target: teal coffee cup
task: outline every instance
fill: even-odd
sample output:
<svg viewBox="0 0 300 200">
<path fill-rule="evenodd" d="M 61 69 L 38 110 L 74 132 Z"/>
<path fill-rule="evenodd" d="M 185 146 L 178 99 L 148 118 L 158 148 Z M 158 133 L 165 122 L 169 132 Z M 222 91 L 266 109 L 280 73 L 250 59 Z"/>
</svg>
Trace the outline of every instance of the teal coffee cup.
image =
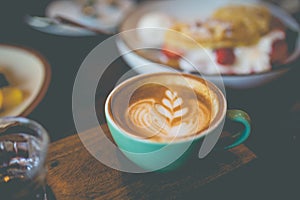
<svg viewBox="0 0 300 200">
<path fill-rule="evenodd" d="M 105 114 L 108 126 L 113 139 L 118 147 L 127 158 L 146 172 L 151 171 L 157 171 L 172 170 L 177 168 L 184 164 L 188 158 L 195 155 L 191 153 L 197 145 L 201 143 L 208 150 L 212 149 L 219 138 L 226 118 L 239 123 L 243 124 L 243 130 L 233 134 L 235 138 L 233 142 L 223 149 L 228 149 L 239 145 L 247 139 L 250 133 L 250 118 L 244 111 L 238 110 L 227 110 L 227 104 L 226 99 L 221 91 L 212 83 L 198 76 L 173 72 L 175 73 L 158 73 L 142 75 L 138 75 L 123 82 L 113 89 L 106 101 L 105 106 Z M 205 140 L 208 136 L 209 140 Z"/>
</svg>

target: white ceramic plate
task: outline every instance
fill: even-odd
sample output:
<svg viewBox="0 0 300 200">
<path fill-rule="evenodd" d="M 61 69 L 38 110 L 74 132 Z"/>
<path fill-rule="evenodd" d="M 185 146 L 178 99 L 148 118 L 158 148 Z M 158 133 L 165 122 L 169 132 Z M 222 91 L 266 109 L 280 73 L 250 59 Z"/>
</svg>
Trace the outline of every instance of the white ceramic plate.
<svg viewBox="0 0 300 200">
<path fill-rule="evenodd" d="M 58 1 L 52 1 L 47 7 L 45 13 L 46 17 L 54 18 L 59 16 L 79 24 L 85 27 L 88 27 L 95 30 L 99 30 L 96 32 L 111 33 L 115 33 L 119 24 L 124 18 L 124 17 L 135 5 L 135 0 L 115 0 L 118 6 L 111 6 L 109 0 L 95 1 L 95 5 L 88 7 L 94 9 L 97 16 L 91 16 L 85 15 L 82 11 L 84 6 L 79 3 L 80 1 L 72 0 L 60 0 Z M 53 34 L 59 35 L 70 36 L 86 36 L 95 35 L 96 33 L 76 27 L 65 24 L 61 24 L 60 26 L 53 26 L 49 28 L 40 28 L 39 30 Z M 83 3 L 85 1 L 81 1 Z"/>
<path fill-rule="evenodd" d="M 46 17 L 30 16 L 25 16 L 24 21 L 32 28 L 38 31 L 44 32 L 45 33 L 63 36 L 74 36 L 72 37 L 81 36 L 93 36 L 97 34 L 96 32 L 88 30 L 85 28 L 80 28 L 80 27 L 68 24 L 63 24 L 55 21 L 55 19 L 50 18 Z"/>
<path fill-rule="evenodd" d="M 0 117 L 9 116 L 25 116 L 29 114 L 38 104 L 42 99 L 47 91 L 50 80 L 51 74 L 50 66 L 46 60 L 38 53 L 32 50 L 22 47 L 0 44 L 0 67 L 1 71 L 6 77 L 11 86 L 15 86 L 22 90 L 24 97 L 22 102 L 18 105 L 0 112 Z"/>
<path fill-rule="evenodd" d="M 142 4 L 124 20 L 120 27 L 120 32 L 137 29 L 138 20 L 147 13 L 156 12 L 161 12 L 175 17 L 184 20 L 198 19 L 202 17 L 206 17 L 212 13 L 218 7 L 231 3 L 247 4 L 252 3 L 260 3 L 260 1 L 254 0 L 245 1 L 239 0 L 217 0 L 213 1 L 207 0 L 190 0 L 186 1 L 174 0 L 172 1 L 151 1 Z M 287 72 L 294 61 L 299 58 L 300 52 L 300 29 L 298 23 L 288 14 L 280 8 L 273 5 L 264 3 L 264 5 L 268 6 L 274 16 L 278 17 L 287 27 L 297 32 L 297 37 L 296 46 L 294 52 L 287 60 L 286 64 L 270 71 L 256 74 L 246 75 L 222 75 L 222 78 L 226 87 L 240 89 L 256 87 L 272 81 L 280 77 Z M 143 45 L 139 39 L 135 31 L 130 31 L 130 34 L 121 34 L 117 41 L 117 45 L 125 61 L 134 69 L 139 73 L 150 73 L 170 70 L 170 68 L 161 64 L 155 63 L 155 59 L 146 59 L 152 55 L 144 56 L 131 52 L 132 47 L 143 47 Z M 205 77 L 213 82 L 220 79 L 219 77 L 212 75 L 205 75 Z M 151 68 L 139 68 L 138 66 L 150 64 L 151 62 Z"/>
</svg>

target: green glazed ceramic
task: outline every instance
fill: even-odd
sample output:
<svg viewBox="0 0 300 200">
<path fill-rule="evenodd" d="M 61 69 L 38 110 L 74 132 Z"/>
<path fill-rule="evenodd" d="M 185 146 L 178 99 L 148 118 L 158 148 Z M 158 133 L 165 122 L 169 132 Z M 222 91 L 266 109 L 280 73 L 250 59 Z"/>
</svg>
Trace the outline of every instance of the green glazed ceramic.
<svg viewBox="0 0 300 200">
<path fill-rule="evenodd" d="M 246 112 L 239 110 L 228 110 L 227 112 L 226 100 L 223 94 L 216 86 L 211 83 L 209 83 L 218 96 L 220 104 L 217 116 L 212 122 L 208 128 L 199 134 L 192 136 L 186 137 L 183 139 L 164 142 L 160 142 L 138 137 L 131 134 L 122 128 L 120 124 L 116 123 L 111 114 L 111 103 L 110 99 L 114 93 L 118 92 L 118 88 L 122 85 L 135 80 L 133 79 L 122 83 L 114 89 L 106 100 L 105 109 L 105 115 L 109 129 L 115 142 L 127 158 L 146 171 L 171 170 L 178 168 L 189 158 L 193 149 L 198 143 L 202 142 L 206 135 L 210 134 L 214 134 L 219 131 L 222 130 L 224 123 L 226 117 L 233 121 L 243 124 L 244 128 L 241 132 L 232 134 L 236 138 L 233 143 L 225 148 L 226 149 L 232 148 L 241 144 L 247 139 L 250 133 L 250 118 Z"/>
</svg>

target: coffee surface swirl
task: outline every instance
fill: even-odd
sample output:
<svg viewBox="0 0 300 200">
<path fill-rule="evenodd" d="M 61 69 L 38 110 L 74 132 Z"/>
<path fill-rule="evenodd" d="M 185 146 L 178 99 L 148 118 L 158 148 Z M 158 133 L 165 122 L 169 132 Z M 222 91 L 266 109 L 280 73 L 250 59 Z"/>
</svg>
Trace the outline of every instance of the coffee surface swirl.
<svg viewBox="0 0 300 200">
<path fill-rule="evenodd" d="M 216 112 L 216 96 L 203 81 L 201 84 L 184 78 L 175 76 L 176 78 L 172 77 L 145 79 L 138 80 L 122 87 L 111 99 L 111 113 L 117 124 L 129 133 L 135 136 L 156 141 L 168 141 L 178 137 L 179 138 L 186 137 L 197 134 L 201 134 L 202 131 L 208 128 Z"/>
</svg>

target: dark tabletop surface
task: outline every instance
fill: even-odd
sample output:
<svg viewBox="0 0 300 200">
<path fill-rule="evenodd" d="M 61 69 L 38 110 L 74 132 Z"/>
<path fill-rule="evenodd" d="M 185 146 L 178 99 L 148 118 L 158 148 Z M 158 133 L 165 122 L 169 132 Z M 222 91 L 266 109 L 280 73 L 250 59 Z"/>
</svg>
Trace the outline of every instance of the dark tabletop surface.
<svg viewBox="0 0 300 200">
<path fill-rule="evenodd" d="M 248 112 L 252 119 L 253 132 L 246 144 L 258 157 L 254 162 L 201 188 L 196 193 L 183 194 L 179 198 L 183 197 L 193 199 L 279 199 L 300 199 L 300 125 L 300 62 L 299 61 L 288 74 L 274 82 L 259 88 L 244 90 L 226 90 L 229 108 L 243 109 Z M 44 15 L 44 10 L 49 1 L 31 0 L 22 1 L 10 0 L 1 1 L 0 12 L 0 43 L 20 45 L 34 49 L 44 55 L 51 65 L 52 77 L 48 92 L 42 101 L 28 117 L 42 123 L 50 134 L 52 142 L 76 133 L 72 115 L 72 89 L 76 74 L 82 62 L 90 51 L 109 36 L 101 35 L 86 37 L 68 37 L 51 35 L 33 30 L 24 23 L 23 19 L 26 14 Z M 107 76 L 100 80 L 102 84 L 97 94 L 96 100 L 100 110 L 104 100 L 118 78 L 130 68 L 121 59 L 117 59 L 107 71 Z M 98 118 L 103 119 L 103 115 L 100 111 Z"/>
</svg>

